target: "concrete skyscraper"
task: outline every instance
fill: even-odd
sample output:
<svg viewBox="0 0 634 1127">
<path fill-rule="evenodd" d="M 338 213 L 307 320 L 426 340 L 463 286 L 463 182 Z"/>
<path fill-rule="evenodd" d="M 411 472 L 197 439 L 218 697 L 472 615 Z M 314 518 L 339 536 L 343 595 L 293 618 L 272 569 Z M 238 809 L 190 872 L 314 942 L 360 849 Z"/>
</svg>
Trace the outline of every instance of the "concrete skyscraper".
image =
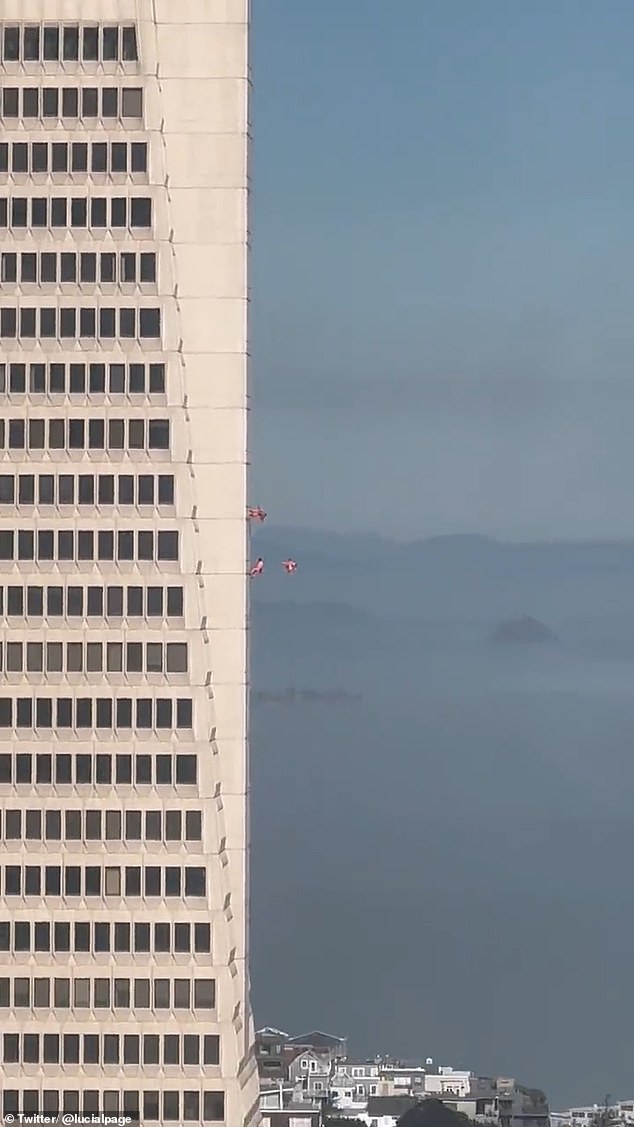
<svg viewBox="0 0 634 1127">
<path fill-rule="evenodd" d="M 3 1115 L 104 1112 L 160 1123 L 221 1123 L 237 1127 L 256 1121 L 258 1095 L 248 994 L 247 495 L 248 0 L 0 0 L 0 402 L 0 1084 Z"/>
</svg>

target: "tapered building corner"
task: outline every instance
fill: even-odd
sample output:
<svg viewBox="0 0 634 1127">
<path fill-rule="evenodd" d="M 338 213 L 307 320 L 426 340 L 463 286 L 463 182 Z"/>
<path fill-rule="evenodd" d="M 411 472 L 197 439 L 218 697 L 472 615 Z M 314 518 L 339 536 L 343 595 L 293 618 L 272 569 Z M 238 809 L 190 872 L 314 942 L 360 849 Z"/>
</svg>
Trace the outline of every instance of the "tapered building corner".
<svg viewBox="0 0 634 1127">
<path fill-rule="evenodd" d="M 248 589 L 247 467 L 249 22 L 247 0 L 0 0 L 0 228 L 0 447 L 0 1078 L 2 1114 L 125 1114 L 144 1123 L 218 1123 L 240 1127 L 259 1120 L 248 980 Z"/>
</svg>

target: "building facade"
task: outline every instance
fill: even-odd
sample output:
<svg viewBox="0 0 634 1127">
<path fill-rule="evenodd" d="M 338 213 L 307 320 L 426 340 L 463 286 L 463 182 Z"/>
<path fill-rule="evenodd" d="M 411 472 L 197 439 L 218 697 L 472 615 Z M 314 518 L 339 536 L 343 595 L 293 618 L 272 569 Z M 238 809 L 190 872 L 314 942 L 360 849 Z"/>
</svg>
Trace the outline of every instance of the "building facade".
<svg viewBox="0 0 634 1127">
<path fill-rule="evenodd" d="M 115 1113 L 150 1123 L 224 1123 L 238 1127 L 258 1120 L 258 1086 L 248 994 L 247 523 L 247 292 L 248 0 L 0 0 L 0 400 L 0 1081 L 2 1114 Z"/>
</svg>

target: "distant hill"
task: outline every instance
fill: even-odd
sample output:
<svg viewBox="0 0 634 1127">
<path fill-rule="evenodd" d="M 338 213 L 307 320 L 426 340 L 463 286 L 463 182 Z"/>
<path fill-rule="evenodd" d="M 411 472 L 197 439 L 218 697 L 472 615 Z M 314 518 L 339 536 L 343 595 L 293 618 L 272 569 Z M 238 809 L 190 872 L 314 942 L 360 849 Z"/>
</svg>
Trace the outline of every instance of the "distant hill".
<svg viewBox="0 0 634 1127">
<path fill-rule="evenodd" d="M 540 621 L 529 616 L 524 616 L 502 622 L 496 627 L 491 636 L 491 640 L 496 643 L 517 644 L 550 643 L 559 640 L 552 630 Z"/>
</svg>

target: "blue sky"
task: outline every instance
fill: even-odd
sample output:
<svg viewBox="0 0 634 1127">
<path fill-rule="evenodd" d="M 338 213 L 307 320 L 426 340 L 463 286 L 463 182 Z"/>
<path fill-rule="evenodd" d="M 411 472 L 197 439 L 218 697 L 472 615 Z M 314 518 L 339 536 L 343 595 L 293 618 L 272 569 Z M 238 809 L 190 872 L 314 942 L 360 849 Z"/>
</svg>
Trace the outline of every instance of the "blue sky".
<svg viewBox="0 0 634 1127">
<path fill-rule="evenodd" d="M 441 533 L 478 531 L 509 539 L 634 536 L 630 483 L 634 476 L 634 74 L 634 7 L 629 0 L 530 0 L 319 0 L 255 0 L 253 26 L 253 501 L 263 503 L 275 522 L 345 530 L 377 530 L 402 539 Z"/>
</svg>

